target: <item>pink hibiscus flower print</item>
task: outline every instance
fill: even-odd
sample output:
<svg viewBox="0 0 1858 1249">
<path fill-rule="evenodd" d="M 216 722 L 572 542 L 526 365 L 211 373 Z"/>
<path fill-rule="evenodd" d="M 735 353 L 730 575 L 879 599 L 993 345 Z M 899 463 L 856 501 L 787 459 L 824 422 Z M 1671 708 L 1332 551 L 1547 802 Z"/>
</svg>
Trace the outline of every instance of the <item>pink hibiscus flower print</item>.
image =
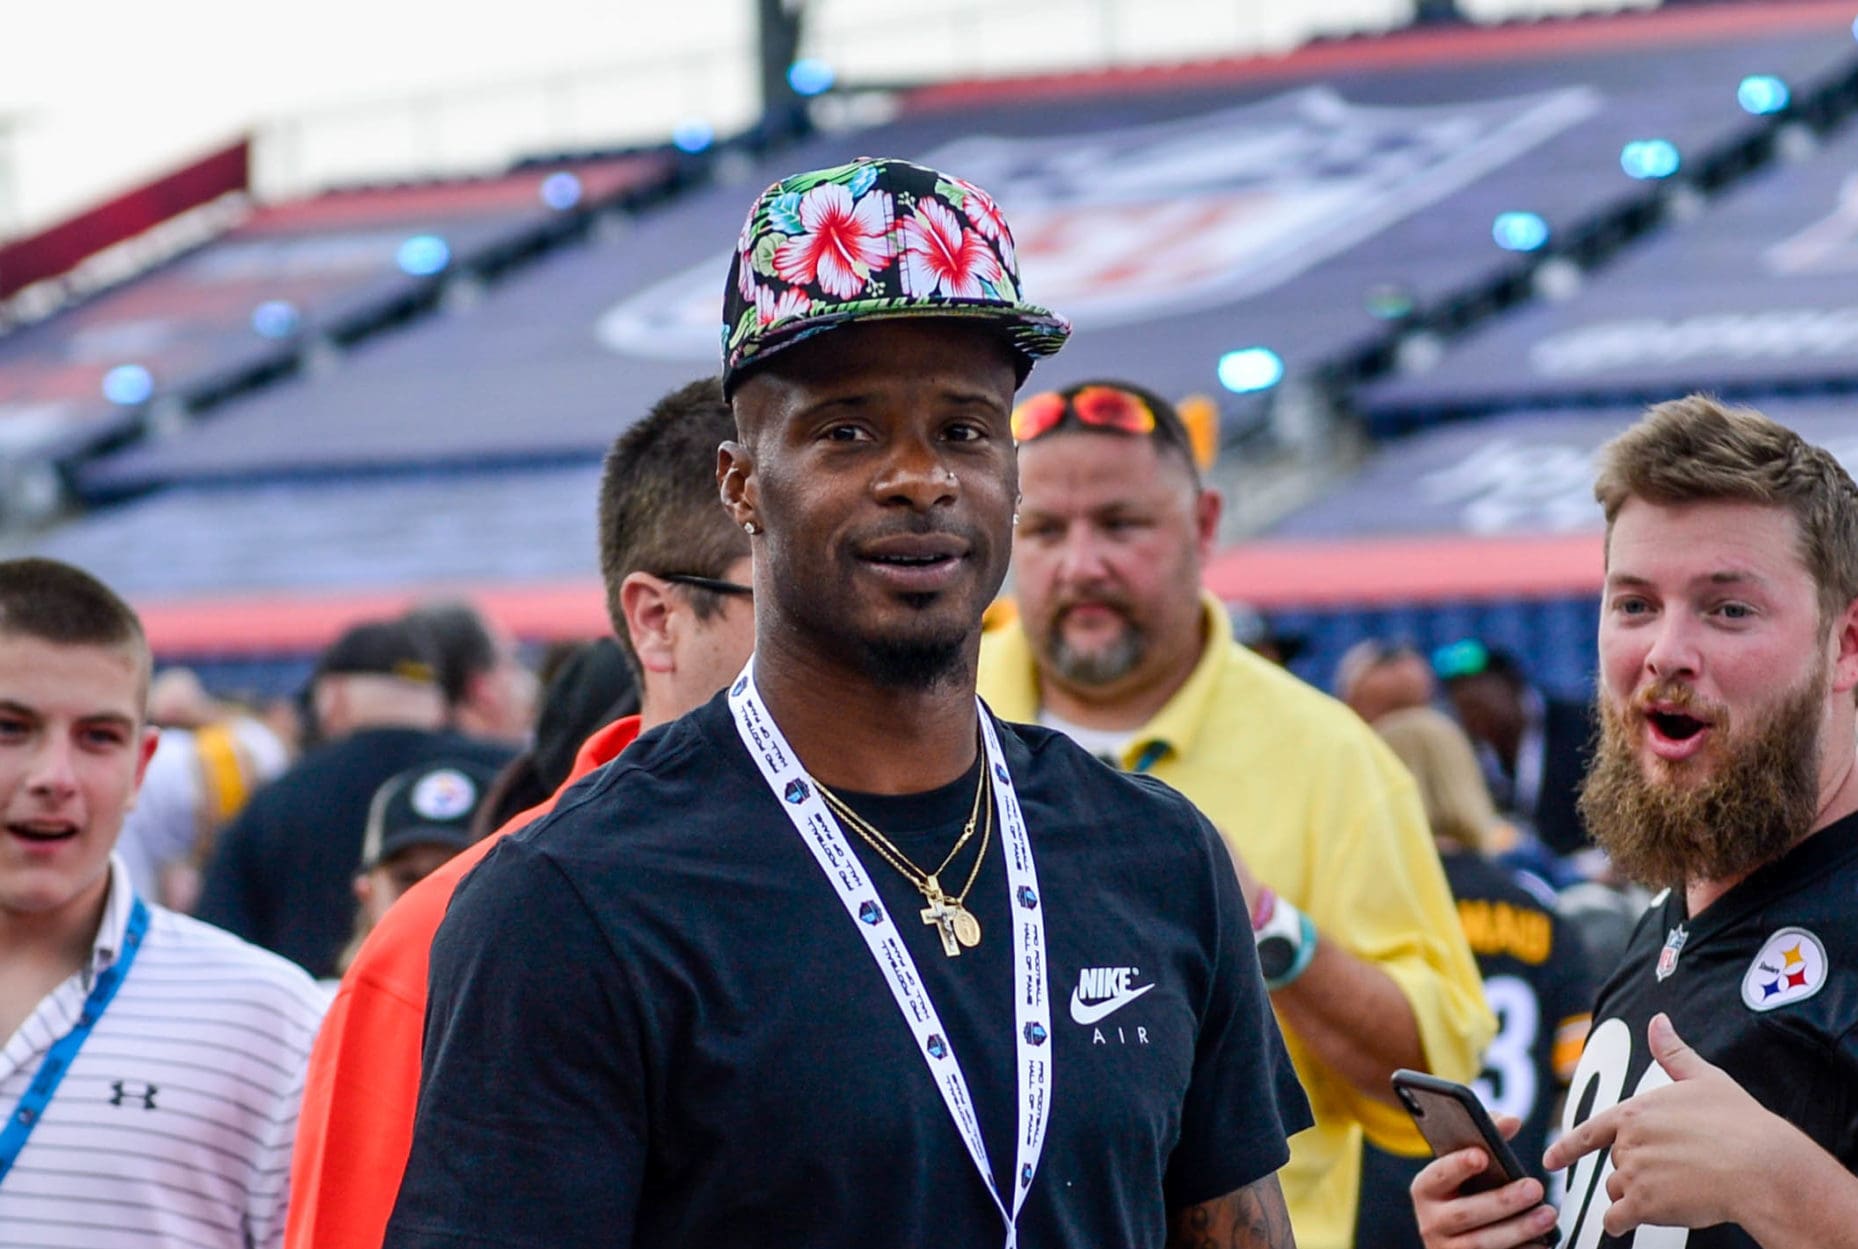
<svg viewBox="0 0 1858 1249">
<path fill-rule="evenodd" d="M 758 325 L 762 330 L 774 324 L 806 313 L 811 308 L 811 301 L 804 291 L 796 287 L 789 287 L 777 295 L 770 288 L 758 287 L 755 296 L 755 306 Z"/>
<path fill-rule="evenodd" d="M 1004 263 L 1009 266 L 1014 263 L 1014 246 L 1006 220 L 998 207 L 986 193 L 968 183 L 952 180 L 966 192 L 962 202 L 963 211 L 971 223 L 987 238 L 993 241 L 999 249 Z"/>
<path fill-rule="evenodd" d="M 836 183 L 824 183 L 809 190 L 801 199 L 798 216 L 806 232 L 784 241 L 774 253 L 774 266 L 781 280 L 797 285 L 817 284 L 825 292 L 843 300 L 859 295 L 869 274 L 886 268 L 892 258 L 886 236 L 892 214 L 888 195 L 871 192 L 855 203 L 848 188 Z"/>
<path fill-rule="evenodd" d="M 998 283 L 1002 276 L 1000 263 L 979 233 L 964 228 L 959 217 L 939 200 L 921 199 L 912 215 L 902 223 L 906 290 L 915 295 L 938 294 L 955 298 L 982 298 L 987 294 L 981 283 Z"/>
</svg>

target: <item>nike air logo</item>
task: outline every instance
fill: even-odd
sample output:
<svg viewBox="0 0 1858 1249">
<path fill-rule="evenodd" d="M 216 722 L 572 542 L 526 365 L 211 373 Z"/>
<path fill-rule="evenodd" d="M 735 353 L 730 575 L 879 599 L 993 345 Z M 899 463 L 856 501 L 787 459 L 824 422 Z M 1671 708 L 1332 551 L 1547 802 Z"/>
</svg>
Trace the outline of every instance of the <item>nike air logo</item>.
<svg viewBox="0 0 1858 1249">
<path fill-rule="evenodd" d="M 1078 986 L 1073 991 L 1070 1002 L 1070 1014 L 1075 1023 L 1084 1026 L 1095 1024 L 1139 998 L 1155 987 L 1153 983 L 1136 987 L 1129 983 L 1138 973 L 1139 969 L 1131 967 L 1081 968 Z"/>
</svg>

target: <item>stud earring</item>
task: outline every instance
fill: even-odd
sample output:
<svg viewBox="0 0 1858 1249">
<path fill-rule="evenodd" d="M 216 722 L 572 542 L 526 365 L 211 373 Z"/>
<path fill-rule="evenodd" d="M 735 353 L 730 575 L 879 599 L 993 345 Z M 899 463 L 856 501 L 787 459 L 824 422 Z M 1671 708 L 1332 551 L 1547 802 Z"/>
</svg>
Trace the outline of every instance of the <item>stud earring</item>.
<svg viewBox="0 0 1858 1249">
<path fill-rule="evenodd" d="M 752 521 L 748 521 L 743 523 L 743 529 L 748 535 L 753 536 L 759 534 L 760 530 L 758 526 Z"/>
<path fill-rule="evenodd" d="M 1012 515 L 1011 524 L 1013 528 L 1017 528 L 1020 520 L 1019 512 L 1015 511 Z"/>
</svg>

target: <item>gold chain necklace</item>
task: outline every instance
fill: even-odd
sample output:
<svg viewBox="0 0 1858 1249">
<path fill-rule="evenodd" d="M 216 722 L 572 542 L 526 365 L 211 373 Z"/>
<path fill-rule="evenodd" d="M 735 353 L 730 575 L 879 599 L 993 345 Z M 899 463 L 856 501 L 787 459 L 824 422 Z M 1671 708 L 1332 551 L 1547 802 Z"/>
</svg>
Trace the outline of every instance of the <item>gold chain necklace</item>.
<svg viewBox="0 0 1858 1249">
<path fill-rule="evenodd" d="M 935 926 L 947 957 L 957 957 L 963 947 L 976 947 L 982 937 L 978 919 L 963 905 L 977 878 L 988 848 L 994 819 L 987 770 L 984 759 L 974 806 L 959 838 L 934 872 L 926 872 L 908 859 L 896 845 L 815 777 L 816 788 L 835 815 L 923 894 L 928 904 L 920 913 L 923 924 Z M 960 892 L 951 896 L 944 891 L 939 879 L 974 833 L 978 822 L 982 828 L 982 839 L 974 863 Z"/>
</svg>

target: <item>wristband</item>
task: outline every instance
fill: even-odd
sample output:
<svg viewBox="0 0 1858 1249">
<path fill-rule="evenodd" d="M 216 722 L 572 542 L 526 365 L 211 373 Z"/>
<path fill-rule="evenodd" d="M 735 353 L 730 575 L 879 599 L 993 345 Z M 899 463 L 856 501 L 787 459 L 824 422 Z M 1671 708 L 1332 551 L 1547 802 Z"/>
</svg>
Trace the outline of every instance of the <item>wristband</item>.
<svg viewBox="0 0 1858 1249">
<path fill-rule="evenodd" d="M 1261 896 L 1260 906 L 1254 910 L 1254 934 L 1261 971 L 1268 989 L 1275 991 L 1288 986 L 1304 973 L 1313 959 L 1317 942 L 1317 934 L 1313 921 L 1284 899 L 1273 894 Z M 1263 910 L 1268 897 L 1269 912 Z"/>
</svg>

